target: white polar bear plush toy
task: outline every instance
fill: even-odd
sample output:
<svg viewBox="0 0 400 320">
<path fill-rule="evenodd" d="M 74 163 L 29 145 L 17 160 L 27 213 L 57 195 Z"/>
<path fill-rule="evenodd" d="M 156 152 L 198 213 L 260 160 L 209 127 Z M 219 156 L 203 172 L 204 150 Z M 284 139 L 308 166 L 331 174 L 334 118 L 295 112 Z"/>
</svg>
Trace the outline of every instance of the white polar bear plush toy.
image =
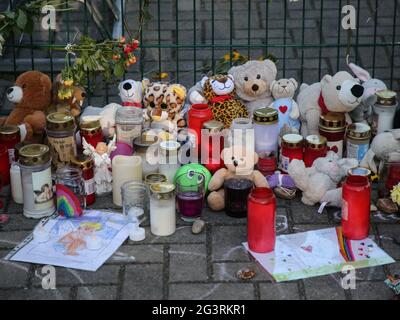
<svg viewBox="0 0 400 320">
<path fill-rule="evenodd" d="M 120 83 L 118 87 L 119 91 L 119 95 L 121 99 L 122 103 L 122 106 L 132 106 L 140 108 L 142 108 L 142 103 L 143 93 L 142 82 L 140 81 L 136 81 L 130 79 L 120 82 Z"/>
<path fill-rule="evenodd" d="M 304 137 L 314 134 L 318 134 L 319 119 L 321 114 L 325 114 L 329 112 L 337 112 L 346 114 L 346 120 L 349 124 L 352 123 L 351 119 L 348 113 L 357 108 L 361 103 L 365 88 L 361 86 L 359 80 L 354 78 L 349 72 L 342 71 L 337 73 L 333 76 L 329 75 L 324 76 L 321 82 L 310 85 L 303 84 L 300 89 L 300 92 L 297 98 L 297 102 L 299 106 L 302 125 L 301 132 Z"/>
</svg>

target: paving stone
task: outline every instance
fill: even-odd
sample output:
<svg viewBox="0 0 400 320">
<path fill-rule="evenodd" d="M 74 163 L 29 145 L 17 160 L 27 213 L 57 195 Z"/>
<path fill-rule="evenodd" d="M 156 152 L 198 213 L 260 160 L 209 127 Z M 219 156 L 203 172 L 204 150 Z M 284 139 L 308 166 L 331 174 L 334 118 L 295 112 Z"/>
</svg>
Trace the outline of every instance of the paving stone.
<svg viewBox="0 0 400 320">
<path fill-rule="evenodd" d="M 117 287 L 115 286 L 98 286 L 94 287 L 78 287 L 77 290 L 77 300 L 114 300 L 116 299 Z"/>
<path fill-rule="evenodd" d="M 8 222 L 2 226 L 3 231 L 10 231 L 29 230 L 33 230 L 33 229 L 37 224 L 40 220 L 35 219 L 27 218 L 21 214 L 11 214 L 10 213 Z"/>
<path fill-rule="evenodd" d="M 64 300 L 69 299 L 70 292 L 70 288 L 61 288 L 53 290 L 51 289 L 48 290 L 32 288 L 33 289 L 4 289 L 0 288 L 0 300 Z"/>
<path fill-rule="evenodd" d="M 205 242 L 205 232 L 197 235 L 192 234 L 191 229 L 191 225 L 184 226 L 178 226 L 175 233 L 173 235 L 165 237 L 156 236 L 151 233 L 150 228 L 146 228 L 146 239 L 142 243 L 146 244 L 149 243 L 155 244 L 172 243 L 198 243 Z"/>
<path fill-rule="evenodd" d="M 296 300 L 300 299 L 300 297 L 297 283 L 290 282 L 292 283 L 259 283 L 260 289 L 260 296 L 261 300 Z"/>
<path fill-rule="evenodd" d="M 0 288 L 23 287 L 27 286 L 28 275 L 29 269 L 29 264 L 24 263 L 20 263 L 12 261 L 7 261 L 1 258 L 0 263 L 0 275 L 2 275 L 0 278 Z"/>
<path fill-rule="evenodd" d="M 169 295 L 170 299 L 185 300 L 254 300 L 254 288 L 252 284 L 231 284 L 225 283 L 203 284 L 199 283 L 194 285 L 190 284 L 171 284 L 169 287 Z"/>
<path fill-rule="evenodd" d="M 381 265 L 376 267 L 364 268 L 360 269 L 356 269 L 356 279 L 359 280 L 364 280 L 369 281 L 376 280 L 380 280 L 384 281 L 386 278 L 385 271 L 384 273 L 384 269 Z"/>
<path fill-rule="evenodd" d="M 130 264 L 133 263 L 163 263 L 163 245 L 158 245 L 148 244 L 144 245 L 138 244 L 133 245 L 124 245 L 119 248 L 107 262 L 108 263 Z"/>
<path fill-rule="evenodd" d="M 236 281 L 240 282 L 244 280 L 242 280 L 237 277 L 237 272 L 245 268 L 248 268 L 252 270 L 256 273 L 255 277 L 249 280 L 245 280 L 245 282 L 262 281 L 272 281 L 273 279 L 256 261 L 252 261 L 250 262 L 237 262 L 215 263 L 213 265 L 213 269 L 214 277 L 213 275 L 214 280 L 223 281 L 231 281 L 229 282 Z"/>
<path fill-rule="evenodd" d="M 229 261 L 236 260 L 249 261 L 249 255 L 246 251 L 242 245 L 242 243 L 247 241 L 246 230 L 246 226 L 220 226 L 212 228 L 212 261 Z"/>
<path fill-rule="evenodd" d="M 130 265 L 126 267 L 124 283 L 123 284 L 123 299 L 138 299 L 143 300 L 154 299 L 158 299 L 158 300 L 163 298 L 163 267 L 160 265 Z"/>
<path fill-rule="evenodd" d="M 319 205 L 311 207 L 312 206 L 306 206 L 302 203 L 295 200 L 289 202 L 292 216 L 294 222 L 299 224 L 304 223 L 310 223 L 323 224 L 329 222 L 329 217 L 326 209 L 322 214 L 318 214 Z"/>
<path fill-rule="evenodd" d="M 344 300 L 345 298 L 344 290 L 342 288 L 340 284 L 340 276 L 337 274 L 327 276 L 311 278 L 303 280 L 307 299 L 312 300 Z"/>
<path fill-rule="evenodd" d="M 349 290 L 353 299 L 358 300 L 390 300 L 394 294 L 392 290 L 382 281 L 377 281 L 361 282 L 357 281 L 355 290 Z"/>
<path fill-rule="evenodd" d="M 393 259 L 398 260 L 400 259 L 400 247 L 399 226 L 397 225 L 379 225 L 378 227 L 380 238 L 381 239 L 383 248 Z"/>
<path fill-rule="evenodd" d="M 10 231 L 6 232 L 1 230 L 0 235 L 0 248 L 8 249 L 12 249 L 13 248 L 28 236 L 31 232 L 29 231 Z"/>
<path fill-rule="evenodd" d="M 171 245 L 169 249 L 169 272 L 170 270 L 169 280 L 172 282 L 185 281 L 198 281 L 207 280 L 207 272 L 206 249 L 205 244 L 203 245 Z"/>
</svg>

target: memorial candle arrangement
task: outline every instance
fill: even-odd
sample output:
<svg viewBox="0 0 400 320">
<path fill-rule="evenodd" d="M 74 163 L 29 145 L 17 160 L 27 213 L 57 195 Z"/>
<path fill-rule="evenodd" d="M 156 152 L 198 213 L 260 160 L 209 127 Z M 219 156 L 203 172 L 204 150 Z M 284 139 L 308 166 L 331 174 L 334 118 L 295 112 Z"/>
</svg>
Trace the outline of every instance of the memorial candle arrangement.
<svg viewBox="0 0 400 320">
<path fill-rule="evenodd" d="M 176 227 L 176 219 L 175 192 L 174 194 L 175 186 L 172 184 L 154 184 L 150 186 L 150 228 L 152 233 L 157 236 L 169 236 L 175 233 Z"/>
<path fill-rule="evenodd" d="M 183 174 L 177 177 L 175 181 L 176 187 L 176 194 L 179 211 L 181 215 L 182 220 L 192 222 L 196 219 L 200 218 L 203 208 L 204 204 L 205 192 L 205 177 L 201 174 L 196 172 L 192 172 L 189 174 Z"/>
</svg>

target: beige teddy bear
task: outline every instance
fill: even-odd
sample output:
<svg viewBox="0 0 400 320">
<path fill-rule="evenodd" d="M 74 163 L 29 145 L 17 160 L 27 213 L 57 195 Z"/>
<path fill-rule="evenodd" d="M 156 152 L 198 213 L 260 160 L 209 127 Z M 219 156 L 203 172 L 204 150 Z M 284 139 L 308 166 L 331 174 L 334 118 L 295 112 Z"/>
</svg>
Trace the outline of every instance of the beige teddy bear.
<svg viewBox="0 0 400 320">
<path fill-rule="evenodd" d="M 334 206 L 340 206 L 341 200 L 341 194 L 337 188 L 338 183 L 345 177 L 350 169 L 358 166 L 358 161 L 355 159 L 339 159 L 336 153 L 330 151 L 325 158 L 319 158 L 315 160 L 311 168 L 306 168 L 304 162 L 300 160 L 294 160 L 289 164 L 288 173 L 295 183 L 296 187 L 300 189 L 303 193 L 302 200 L 304 204 L 312 206 L 320 202 L 329 202 L 329 205 Z"/>
<path fill-rule="evenodd" d="M 269 187 L 266 179 L 258 170 L 254 170 L 254 166 L 258 161 L 258 155 L 254 152 L 249 152 L 241 147 L 235 146 L 236 147 L 225 148 L 222 152 L 221 157 L 224 161 L 226 168 L 219 169 L 212 177 L 208 186 L 210 193 L 207 199 L 209 207 L 214 211 L 219 211 L 225 209 L 224 186 L 224 182 L 229 179 L 235 177 L 251 180 L 256 187 Z"/>
<path fill-rule="evenodd" d="M 293 98 L 298 87 L 298 83 L 295 79 L 291 78 L 292 79 L 282 79 L 272 82 L 270 89 L 275 100 L 269 107 L 278 111 L 279 121 L 279 129 L 281 133 L 283 128 L 285 133 L 291 128 L 293 133 L 298 133 L 300 129 L 300 120 L 299 122 L 300 113 L 299 108 L 296 102 Z"/>
<path fill-rule="evenodd" d="M 348 113 L 352 111 L 360 105 L 364 93 L 364 89 L 360 84 L 358 79 L 356 79 L 347 72 L 342 71 L 332 76 L 328 75 L 324 76 L 321 82 L 310 85 L 303 84 L 300 89 L 300 92 L 297 98 L 297 102 L 299 106 L 302 124 L 301 129 L 302 135 L 305 137 L 312 134 L 318 134 L 318 128 L 320 115 L 330 112 L 338 112 L 346 114 L 346 119 L 348 123 L 352 122 Z"/>
</svg>

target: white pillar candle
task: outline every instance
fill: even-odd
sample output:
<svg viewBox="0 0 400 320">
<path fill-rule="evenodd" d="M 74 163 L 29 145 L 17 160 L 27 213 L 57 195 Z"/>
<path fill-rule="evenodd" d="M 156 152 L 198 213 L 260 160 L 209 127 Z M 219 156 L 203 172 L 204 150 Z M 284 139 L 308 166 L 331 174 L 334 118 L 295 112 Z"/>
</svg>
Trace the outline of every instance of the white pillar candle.
<svg viewBox="0 0 400 320">
<path fill-rule="evenodd" d="M 118 155 L 113 158 L 112 163 L 113 189 L 113 200 L 114 204 L 118 206 L 122 206 L 121 187 L 124 183 L 131 180 L 142 181 L 142 161 L 141 157 L 137 156 L 128 156 Z"/>
<path fill-rule="evenodd" d="M 150 186 L 151 197 L 150 200 L 150 219 L 151 231 L 154 235 L 159 236 L 167 236 L 171 235 L 175 232 L 176 228 L 176 214 L 175 201 L 174 188 L 175 188 L 173 184 L 155 184 Z"/>
<path fill-rule="evenodd" d="M 164 174 L 167 178 L 168 182 L 173 183 L 175 174 L 181 165 L 179 159 L 179 152 L 180 144 L 176 141 L 162 141 L 159 145 L 159 173 Z"/>
<path fill-rule="evenodd" d="M 20 168 L 18 164 L 14 162 L 11 166 L 10 171 L 10 180 L 12 196 L 14 202 L 18 204 L 23 204 L 23 199 L 21 175 Z"/>
</svg>

